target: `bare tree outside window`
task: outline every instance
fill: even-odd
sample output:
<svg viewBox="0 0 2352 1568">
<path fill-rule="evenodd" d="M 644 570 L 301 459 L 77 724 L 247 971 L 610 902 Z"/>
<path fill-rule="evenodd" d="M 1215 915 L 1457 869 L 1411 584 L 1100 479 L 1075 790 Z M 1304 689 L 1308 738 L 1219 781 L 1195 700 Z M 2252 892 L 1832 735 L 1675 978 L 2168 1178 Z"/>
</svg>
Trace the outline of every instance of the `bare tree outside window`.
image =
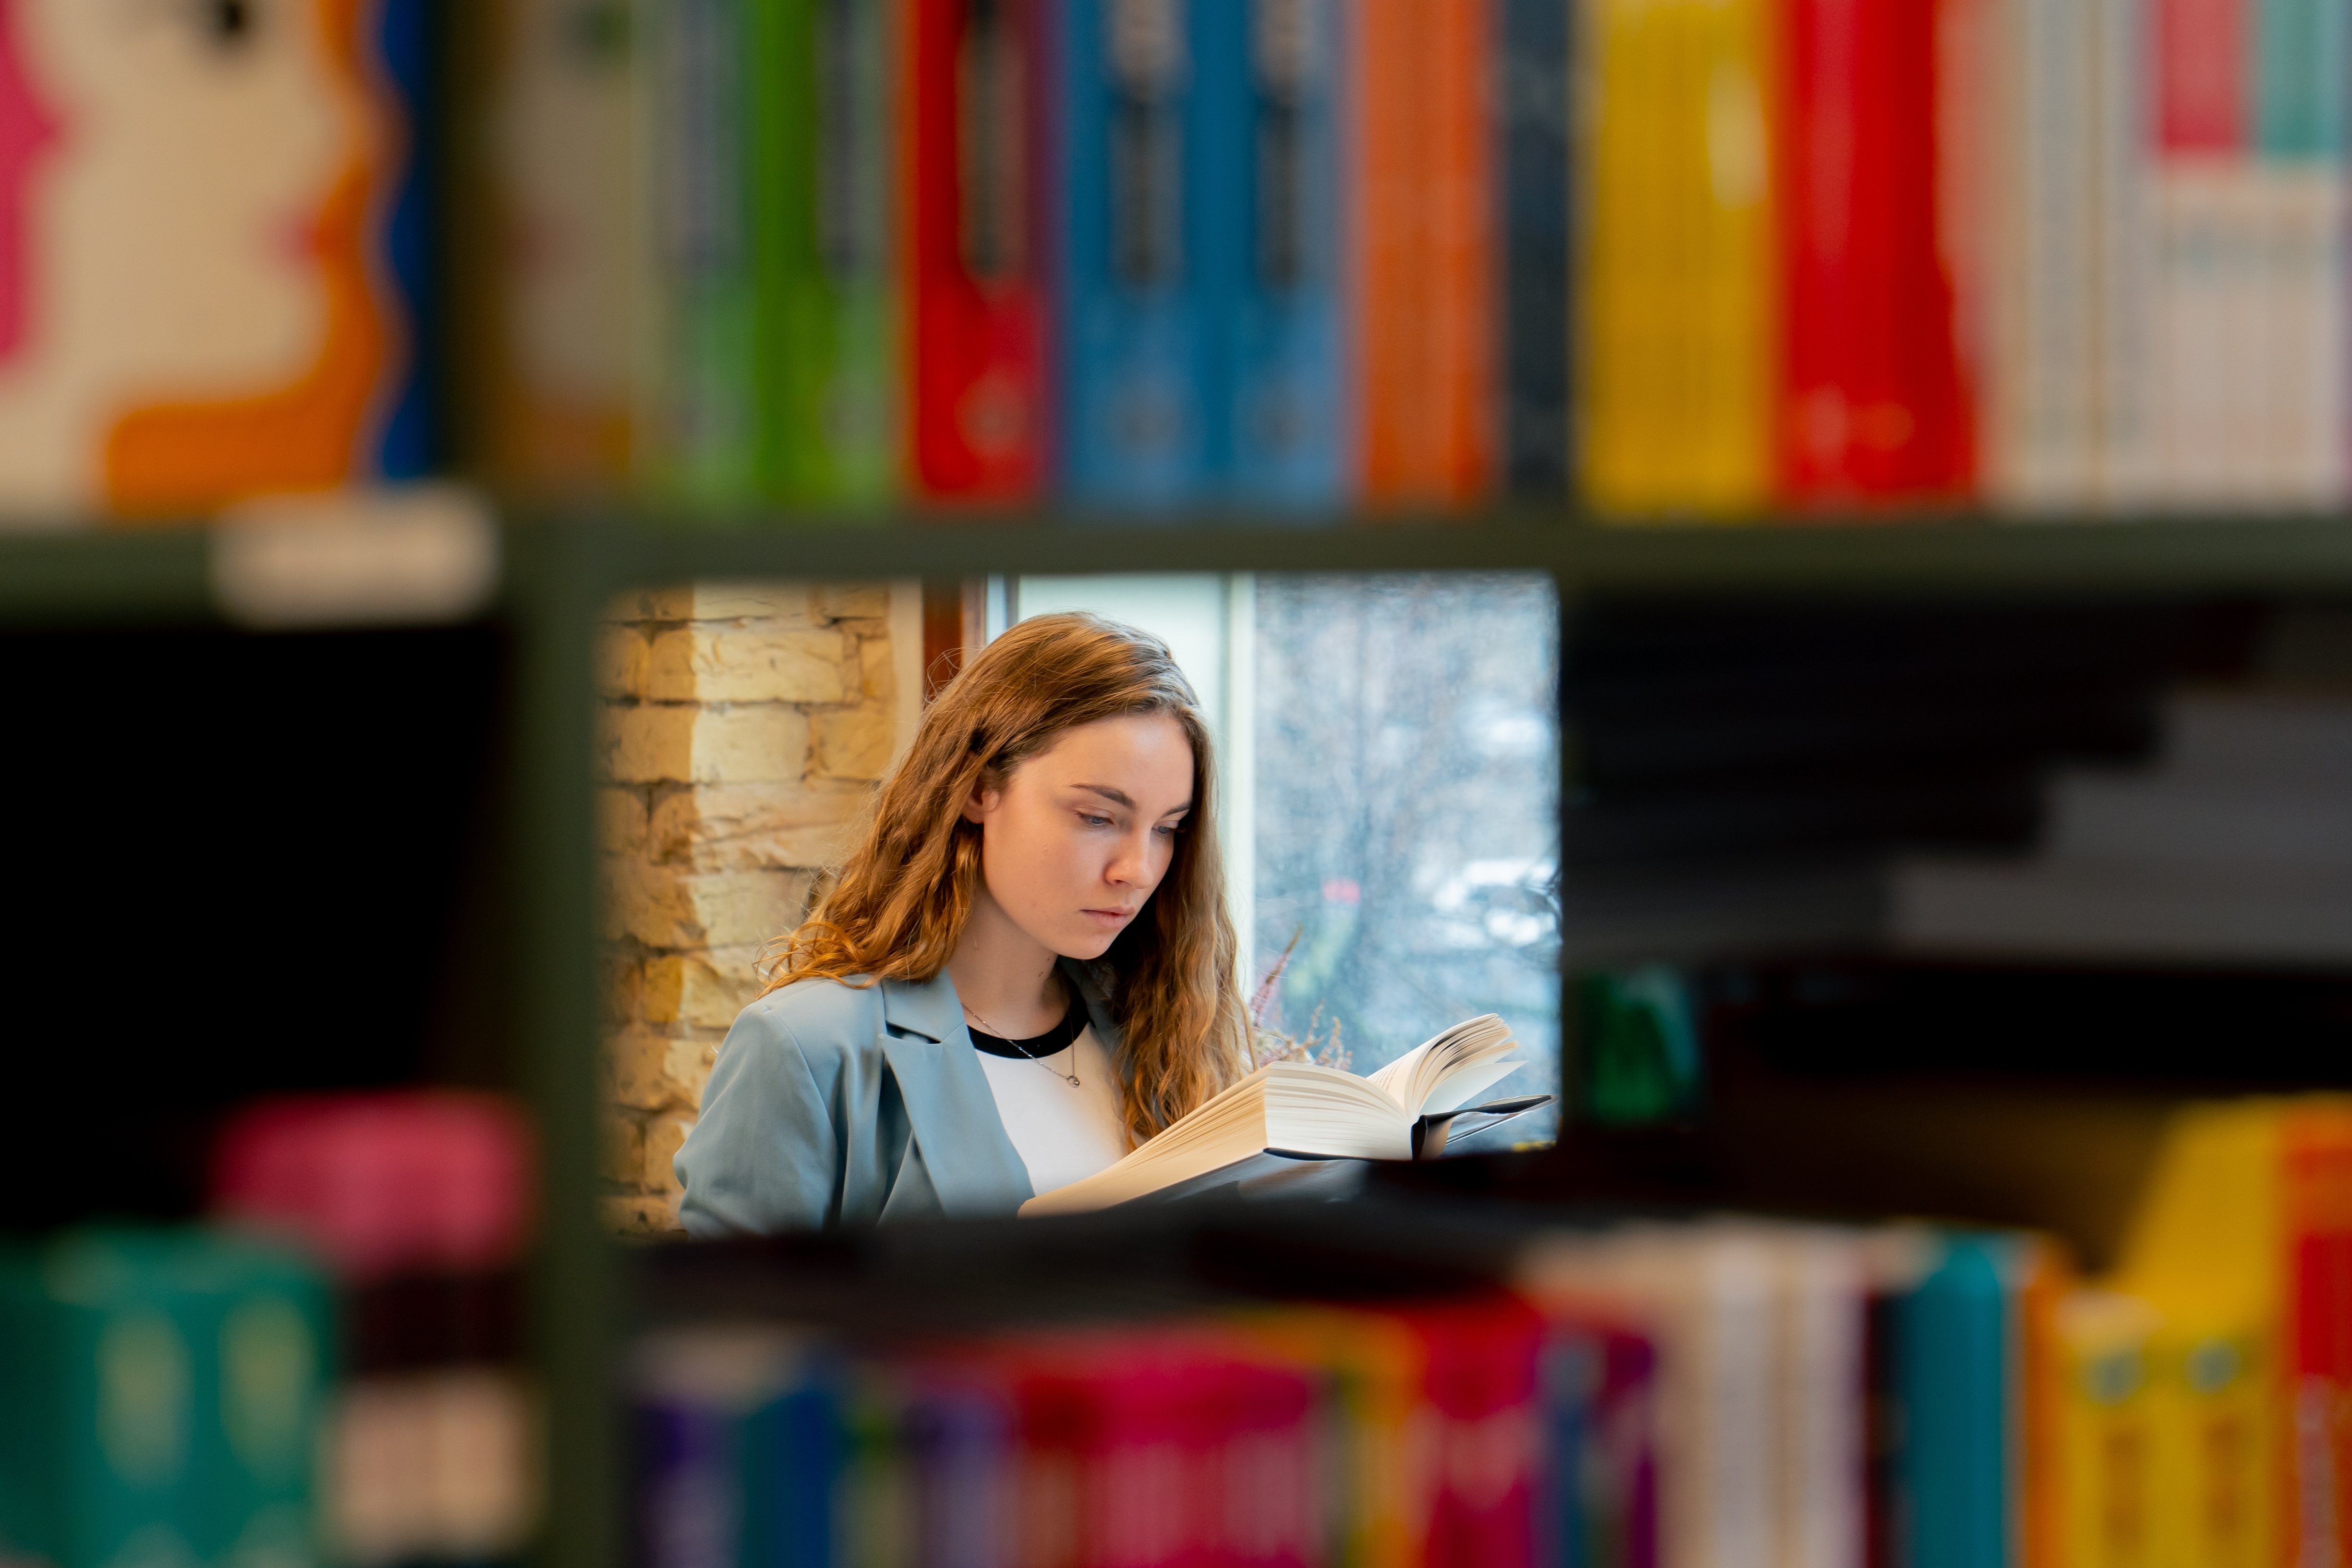
<svg viewBox="0 0 2352 1568">
<path fill-rule="evenodd" d="M 1354 1070 L 1368 1073 L 1458 1019 L 1492 1010 L 1512 1025 L 1530 1063 L 1496 1092 L 1557 1092 L 1559 1042 L 1557 596 L 1546 575 L 1258 576 L 1255 594 L 1255 982 L 1297 940 L 1267 1021 L 1297 1034 L 1318 1008 L 1340 1023 Z M 1494 1145 L 1549 1134 L 1533 1115 L 1495 1130 Z"/>
</svg>

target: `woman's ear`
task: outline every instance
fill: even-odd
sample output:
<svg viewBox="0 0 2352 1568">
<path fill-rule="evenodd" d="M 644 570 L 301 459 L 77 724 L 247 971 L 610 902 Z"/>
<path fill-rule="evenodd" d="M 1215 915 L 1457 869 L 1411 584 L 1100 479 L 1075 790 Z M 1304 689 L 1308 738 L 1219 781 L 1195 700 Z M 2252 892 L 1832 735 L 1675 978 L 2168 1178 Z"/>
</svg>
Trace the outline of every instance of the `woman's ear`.
<svg viewBox="0 0 2352 1568">
<path fill-rule="evenodd" d="M 982 784 L 977 784 L 962 808 L 962 819 L 970 823 L 980 824 L 994 812 L 1002 800 L 1002 790 L 989 788 Z"/>
</svg>

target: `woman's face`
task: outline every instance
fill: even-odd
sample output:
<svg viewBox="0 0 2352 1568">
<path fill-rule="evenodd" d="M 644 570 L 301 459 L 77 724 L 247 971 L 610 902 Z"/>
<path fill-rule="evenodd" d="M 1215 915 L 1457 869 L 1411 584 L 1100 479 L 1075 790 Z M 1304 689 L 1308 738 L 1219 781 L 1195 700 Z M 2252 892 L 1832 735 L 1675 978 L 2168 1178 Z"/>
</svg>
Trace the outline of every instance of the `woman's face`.
<svg viewBox="0 0 2352 1568">
<path fill-rule="evenodd" d="M 1057 955 L 1076 959 L 1098 958 L 1148 902 L 1171 862 L 1177 836 L 1193 805 L 1194 753 L 1181 726 L 1165 713 L 1108 719 L 1066 731 L 1051 748 L 1017 765 L 1001 790 L 977 793 L 964 815 L 983 827 L 983 875 L 987 891 L 1019 928 Z"/>
</svg>

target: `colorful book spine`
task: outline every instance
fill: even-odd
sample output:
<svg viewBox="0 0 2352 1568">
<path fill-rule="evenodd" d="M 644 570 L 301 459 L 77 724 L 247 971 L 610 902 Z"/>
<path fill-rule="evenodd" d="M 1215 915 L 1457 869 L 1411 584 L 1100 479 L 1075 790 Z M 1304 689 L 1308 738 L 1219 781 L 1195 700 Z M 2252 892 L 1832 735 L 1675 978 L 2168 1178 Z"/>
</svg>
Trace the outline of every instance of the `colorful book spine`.
<svg viewBox="0 0 2352 1568">
<path fill-rule="evenodd" d="M 640 366 L 650 239 L 639 124 L 644 81 L 635 61 L 645 42 L 624 9 L 594 14 L 588 23 L 564 0 L 504 0 L 495 12 L 497 104 L 490 128 L 493 198 L 504 237 L 494 279 L 496 330 L 466 368 L 476 382 L 487 468 L 499 485 L 529 495 L 607 495 L 625 489 L 633 477 L 642 390 Z"/>
<path fill-rule="evenodd" d="M 898 465 L 898 387 L 889 205 L 893 6 L 870 0 L 754 0 L 750 15 L 750 152 L 751 247 L 763 308 L 760 313 L 763 490 L 784 501 L 810 505 L 871 505 L 892 495 Z"/>
<path fill-rule="evenodd" d="M 2352 1510 L 2345 1506 L 2352 1473 L 2352 1436 L 2343 1414 L 2352 1406 L 2352 1108 L 2339 1104 L 2300 1107 L 2284 1120 L 2280 1152 L 2284 1163 L 2279 1194 L 2288 1263 L 2281 1347 L 2280 1409 L 2284 1421 L 2286 1545 L 2290 1562 L 2342 1562 L 2352 1548 Z"/>
<path fill-rule="evenodd" d="M 653 459 L 656 491 L 690 504 L 720 507 L 748 503 L 760 496 L 762 469 L 761 302 L 751 233 L 755 204 L 747 130 L 756 80 L 766 69 L 752 52 L 751 0 L 675 0 L 648 11 L 655 167 L 657 288 L 661 295 L 659 358 L 654 377 L 658 415 Z"/>
<path fill-rule="evenodd" d="M 1217 228 L 1241 243 L 1220 253 L 1234 276 L 1234 300 L 1212 326 L 1225 337 L 1219 355 L 1231 379 L 1221 410 L 1232 497 L 1245 505 L 1304 509 L 1331 508 L 1345 500 L 1352 473 L 1346 334 L 1341 142 L 1347 91 L 1341 0 L 1246 0 L 1246 40 L 1202 89 L 1221 96 L 1213 119 L 1246 138 L 1223 152 L 1242 172 L 1234 195 L 1240 205 Z M 1231 17 L 1238 7 L 1223 0 L 1214 9 Z"/>
<path fill-rule="evenodd" d="M 2258 87 L 2252 131 L 2264 239 L 2259 257 L 2267 273 L 2260 290 L 2263 393 L 2260 484 L 2263 500 L 2279 505 L 2322 507 L 2339 503 L 2347 492 L 2347 448 L 2352 447 L 2352 399 L 2347 399 L 2347 374 L 2352 373 L 2352 321 L 2346 308 L 2352 279 L 2345 266 L 2347 61 L 2352 59 L 2346 0 L 2258 0 L 2252 40 Z"/>
<path fill-rule="evenodd" d="M 1045 48 L 1048 0 L 911 0 L 900 101 L 907 106 L 899 188 L 904 202 L 902 295 L 908 341 L 912 478 L 920 493 L 940 500 L 999 503 L 1034 498 L 1049 477 L 1052 453 L 1045 194 L 1049 60 Z"/>
<path fill-rule="evenodd" d="M 1587 9 L 1580 57 L 1587 140 L 1580 181 L 1578 454 L 1585 493 L 1603 512 L 1737 514 L 1762 510 L 1772 493 L 1776 333 L 1772 246 L 1776 216 L 1770 139 L 1775 9 L 1765 0 L 1595 0 Z"/>
<path fill-rule="evenodd" d="M 1797 505 L 1885 498 L 1958 499 L 1974 484 L 1976 435 L 1969 355 L 1962 342 L 1960 259 L 1946 236 L 1953 184 L 1940 177 L 1944 156 L 1963 154 L 1975 136 L 1962 111 L 1971 97 L 1942 44 L 1951 28 L 1965 27 L 1973 0 L 1863 7 L 1834 0 L 1790 0 L 1785 14 L 1785 148 L 1790 165 L 1780 268 L 1785 295 L 1779 440 L 1780 491 Z"/>
<path fill-rule="evenodd" d="M 1236 95 L 1223 79 L 1241 68 L 1241 7 L 1205 0 L 1057 0 L 1056 186 L 1061 205 L 1056 279 L 1060 474 L 1064 493 L 1076 504 L 1164 508 L 1211 497 L 1225 467 L 1223 338 L 1213 325 L 1233 309 L 1234 269 L 1221 253 L 1238 240 L 1239 129 L 1228 111 Z"/>
<path fill-rule="evenodd" d="M 1498 0 L 1497 49 L 1493 87 L 1497 119 L 1501 292 L 1500 347 L 1501 418 L 1499 465 L 1503 484 L 1513 494 L 1548 497 L 1565 489 L 1570 475 L 1570 368 L 1569 273 L 1570 233 L 1570 0 Z"/>
<path fill-rule="evenodd" d="M 1487 491 L 1496 468 L 1495 198 L 1488 85 L 1491 26 L 1489 0 L 1364 0 L 1352 12 L 1352 169 L 1350 180 L 1353 277 L 1352 314 L 1360 499 L 1374 508 L 1460 505 Z"/>
<path fill-rule="evenodd" d="M 2149 303 L 2155 365 L 2154 488 L 2167 501 L 2191 507 L 2253 500 L 2260 492 L 2258 455 L 2263 451 L 2263 199 L 2250 168 L 2252 0 L 2161 0 L 2155 7 L 2153 135 L 2153 238 Z"/>
</svg>

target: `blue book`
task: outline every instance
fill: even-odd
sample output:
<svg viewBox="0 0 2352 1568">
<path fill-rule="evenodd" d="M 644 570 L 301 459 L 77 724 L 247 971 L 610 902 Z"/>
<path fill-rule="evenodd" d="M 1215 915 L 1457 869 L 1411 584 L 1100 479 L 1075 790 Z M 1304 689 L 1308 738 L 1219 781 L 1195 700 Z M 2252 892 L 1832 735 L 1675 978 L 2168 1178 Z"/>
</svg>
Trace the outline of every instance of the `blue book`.
<svg viewBox="0 0 2352 1568">
<path fill-rule="evenodd" d="M 1501 344 L 1502 465 L 1507 489 L 1515 494 L 1558 495 L 1568 487 L 1570 430 L 1569 262 L 1570 194 L 1569 102 L 1570 0 L 1500 0 L 1500 47 L 1495 82 L 1499 137 L 1503 333 Z"/>
<path fill-rule="evenodd" d="M 1213 496 L 1223 466 L 1220 338 L 1213 325 L 1231 303 L 1222 297 L 1215 251 L 1234 203 L 1219 187 L 1230 183 L 1230 158 L 1219 156 L 1210 84 L 1223 68 L 1221 23 L 1241 0 L 1058 0 L 1056 37 L 1058 185 L 1062 197 L 1057 239 L 1056 336 L 1061 372 L 1060 469 L 1066 496 L 1079 505 L 1167 509 Z"/>
<path fill-rule="evenodd" d="M 1233 305 L 1218 318 L 1232 384 L 1223 405 L 1231 498 L 1248 507 L 1328 509 L 1344 501 L 1350 469 L 1343 299 L 1341 112 L 1344 81 L 1340 9 L 1334 0 L 1195 0 L 1213 16 L 1213 30 L 1223 47 L 1218 73 L 1203 78 L 1203 91 L 1215 97 L 1220 151 L 1234 166 L 1234 206 L 1221 233 L 1230 237 L 1221 259 L 1234 278 Z"/>
</svg>

